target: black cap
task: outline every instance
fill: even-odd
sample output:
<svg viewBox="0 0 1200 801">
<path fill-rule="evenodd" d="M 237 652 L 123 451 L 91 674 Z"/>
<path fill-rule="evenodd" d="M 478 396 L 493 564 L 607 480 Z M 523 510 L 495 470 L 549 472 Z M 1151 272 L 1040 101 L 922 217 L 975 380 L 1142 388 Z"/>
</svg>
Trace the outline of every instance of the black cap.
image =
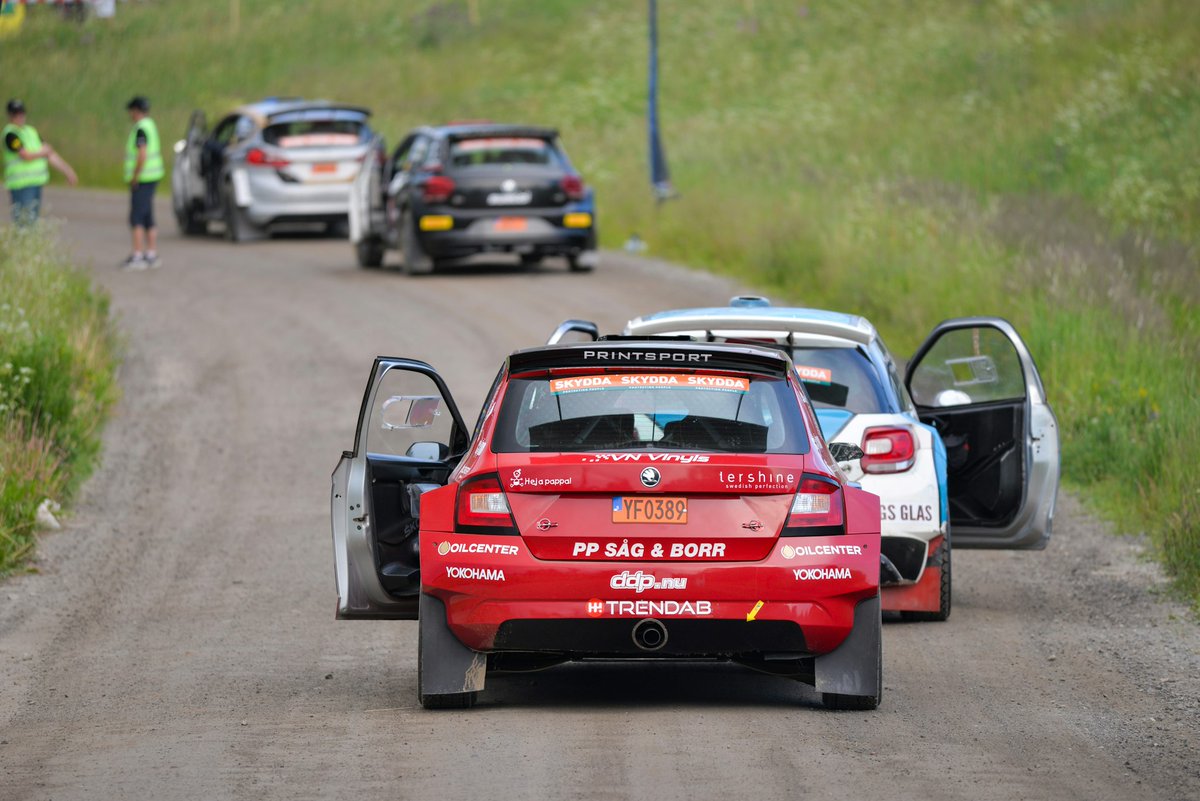
<svg viewBox="0 0 1200 801">
<path fill-rule="evenodd" d="M 13 115 L 25 112 L 25 106 L 23 101 L 14 98 L 9 100 L 6 106 L 7 112 L 9 115 Z"/>
<path fill-rule="evenodd" d="M 144 112 L 148 112 L 150 107 L 149 101 L 143 96 L 138 95 L 132 98 L 126 105 L 127 110 L 133 110 L 135 109 Z"/>
</svg>

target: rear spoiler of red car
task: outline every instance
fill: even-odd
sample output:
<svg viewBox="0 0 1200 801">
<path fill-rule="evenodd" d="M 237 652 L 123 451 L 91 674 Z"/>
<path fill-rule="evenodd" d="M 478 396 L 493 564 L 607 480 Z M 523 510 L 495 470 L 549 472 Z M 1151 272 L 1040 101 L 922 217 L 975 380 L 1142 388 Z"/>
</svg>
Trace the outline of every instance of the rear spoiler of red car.
<svg viewBox="0 0 1200 801">
<path fill-rule="evenodd" d="M 643 338 L 630 338 L 612 341 L 539 347 L 515 352 L 508 357 L 508 369 L 510 374 L 547 370 L 557 368 L 606 367 L 673 368 L 694 368 L 751 373 L 784 379 L 792 369 L 790 358 L 780 351 L 756 346 L 713 343 L 698 343 L 674 340 L 656 341 Z"/>
</svg>

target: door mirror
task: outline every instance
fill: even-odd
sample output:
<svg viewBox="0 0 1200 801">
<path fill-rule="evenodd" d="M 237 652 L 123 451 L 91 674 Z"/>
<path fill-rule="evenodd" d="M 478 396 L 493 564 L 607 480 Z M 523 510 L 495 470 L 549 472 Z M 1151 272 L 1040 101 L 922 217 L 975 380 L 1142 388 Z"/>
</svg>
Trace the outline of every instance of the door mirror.
<svg viewBox="0 0 1200 801">
<path fill-rule="evenodd" d="M 381 424 L 384 431 L 403 429 L 424 428 L 432 426 L 440 414 L 441 397 L 437 396 L 392 396 L 383 402 L 381 409 Z"/>
<path fill-rule="evenodd" d="M 861 448 L 855 444 L 842 442 L 834 442 L 829 444 L 829 449 L 834 460 L 840 463 L 861 460 L 865 454 Z"/>
<path fill-rule="evenodd" d="M 412 444 L 405 455 L 411 458 L 426 461 L 442 461 L 448 457 L 448 449 L 440 443 L 434 442 L 420 441 Z"/>
</svg>

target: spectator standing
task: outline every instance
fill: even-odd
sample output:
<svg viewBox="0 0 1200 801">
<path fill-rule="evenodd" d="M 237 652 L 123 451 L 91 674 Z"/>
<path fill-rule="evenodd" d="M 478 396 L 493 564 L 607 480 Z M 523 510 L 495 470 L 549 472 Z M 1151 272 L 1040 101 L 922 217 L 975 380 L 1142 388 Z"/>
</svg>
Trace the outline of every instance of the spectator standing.
<svg viewBox="0 0 1200 801">
<path fill-rule="evenodd" d="M 77 184 L 76 174 L 67 162 L 60 157 L 48 143 L 43 143 L 36 129 L 26 123 L 26 109 L 22 100 L 10 99 L 6 106 L 8 121 L 0 134 L 2 141 L 5 184 L 10 193 L 12 218 L 17 225 L 31 225 L 39 219 L 43 187 L 49 181 L 49 168 L 51 164 L 63 174 L 71 185 Z"/>
<path fill-rule="evenodd" d="M 122 269 L 142 269 L 159 267 L 161 263 L 157 251 L 157 231 L 153 211 L 154 194 L 158 183 L 164 176 L 165 172 L 159 135 L 156 124 L 149 116 L 150 103 L 144 96 L 135 96 L 126 105 L 133 126 L 127 139 L 124 166 L 124 179 L 131 191 L 130 225 L 132 234 L 132 253 L 121 265 Z"/>
</svg>

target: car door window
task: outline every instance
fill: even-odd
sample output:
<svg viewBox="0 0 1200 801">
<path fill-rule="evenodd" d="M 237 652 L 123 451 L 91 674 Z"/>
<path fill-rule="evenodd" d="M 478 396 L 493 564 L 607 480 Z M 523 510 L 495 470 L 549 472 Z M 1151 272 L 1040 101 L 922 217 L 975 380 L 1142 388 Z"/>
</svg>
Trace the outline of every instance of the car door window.
<svg viewBox="0 0 1200 801">
<path fill-rule="evenodd" d="M 998 330 L 986 327 L 957 329 L 944 333 L 923 357 L 913 372 L 909 384 L 914 402 L 923 407 L 944 407 L 1024 399 L 1026 391 L 1022 362 L 1011 340 Z"/>
<path fill-rule="evenodd" d="M 428 137 L 420 136 L 415 140 L 406 157 L 403 163 L 402 169 L 406 172 L 410 172 L 421 165 L 424 162 L 429 149 L 429 143 L 430 141 Z"/>
<path fill-rule="evenodd" d="M 366 435 L 366 448 L 369 455 L 427 458 L 438 449 L 443 457 L 451 440 L 453 416 L 446 407 L 439 387 L 429 375 L 400 369 L 391 369 L 381 378 L 376 392 Z"/>
<path fill-rule="evenodd" d="M 235 127 L 238 118 L 236 115 L 228 117 L 220 122 L 215 129 L 211 138 L 214 143 L 222 147 L 226 146 L 232 141 Z"/>
<path fill-rule="evenodd" d="M 233 140 L 238 143 L 244 142 L 250 138 L 254 133 L 256 129 L 254 122 L 249 117 L 239 116 L 235 124 L 234 129 Z"/>
</svg>

